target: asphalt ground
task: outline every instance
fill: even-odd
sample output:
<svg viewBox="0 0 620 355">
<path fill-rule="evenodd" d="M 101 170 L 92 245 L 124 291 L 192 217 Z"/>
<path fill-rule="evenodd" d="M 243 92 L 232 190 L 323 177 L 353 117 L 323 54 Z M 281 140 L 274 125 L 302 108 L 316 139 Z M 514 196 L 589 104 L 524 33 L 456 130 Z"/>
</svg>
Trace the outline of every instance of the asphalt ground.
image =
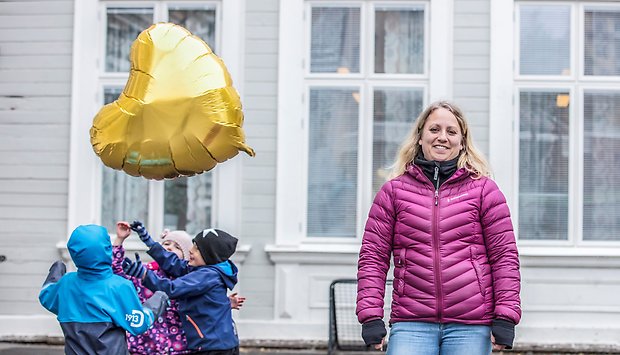
<svg viewBox="0 0 620 355">
<path fill-rule="evenodd" d="M 0 355 L 64 355 L 63 345 L 32 344 L 16 343 L 0 343 Z M 326 354 L 327 350 L 285 349 L 260 348 L 241 348 L 240 353 L 244 355 L 282 355 L 321 354 Z M 349 354 L 356 354 L 354 353 L 346 353 Z"/>
<path fill-rule="evenodd" d="M 0 342 L 0 355 L 60 355 L 64 354 L 62 345 L 33 344 L 21 343 Z M 310 354 L 315 355 L 328 353 L 325 349 L 283 349 L 271 348 L 249 347 L 242 347 L 240 353 L 244 355 L 295 355 Z M 590 355 L 613 354 L 620 354 L 620 349 L 617 351 L 612 351 L 608 352 L 604 351 L 590 352 L 579 351 L 569 352 L 541 351 L 520 351 L 496 352 L 492 355 Z M 374 351 L 364 352 L 343 352 L 339 351 L 334 355 L 359 355 L 386 354 Z"/>
</svg>

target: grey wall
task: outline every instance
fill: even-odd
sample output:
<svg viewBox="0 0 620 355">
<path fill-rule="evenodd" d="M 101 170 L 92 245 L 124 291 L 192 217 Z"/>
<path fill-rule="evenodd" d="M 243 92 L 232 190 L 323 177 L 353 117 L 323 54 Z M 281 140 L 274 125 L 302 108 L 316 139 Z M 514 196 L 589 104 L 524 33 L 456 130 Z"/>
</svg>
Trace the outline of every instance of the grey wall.
<svg viewBox="0 0 620 355">
<path fill-rule="evenodd" d="M 8 259 L 0 264 L 0 314 L 35 314 L 46 313 L 38 303 L 37 296 L 50 264 L 59 256 L 55 244 L 64 238 L 66 229 L 68 175 L 73 9 L 73 1 L 37 1 L 18 0 L 0 2 L 0 226 L 0 253 Z"/>
<path fill-rule="evenodd" d="M 277 113 L 277 76 L 279 5 L 278 0 L 247 0 L 245 4 L 246 8 L 246 20 L 243 101 L 245 117 L 244 129 L 247 135 L 246 142 L 256 150 L 256 157 L 252 158 L 244 157 L 243 169 L 242 206 L 242 244 L 251 244 L 252 248 L 244 263 L 240 279 L 240 286 L 243 294 L 249 298 L 238 318 L 244 319 L 273 319 L 274 309 L 274 268 L 264 251 L 264 245 L 275 243 L 276 149 Z"/>
<path fill-rule="evenodd" d="M 465 116 L 468 120 L 476 144 L 488 158 L 489 150 L 489 81 L 490 59 L 490 0 L 454 0 L 454 72 L 453 79 L 454 83 L 453 90 L 454 101 L 464 110 Z"/>
</svg>

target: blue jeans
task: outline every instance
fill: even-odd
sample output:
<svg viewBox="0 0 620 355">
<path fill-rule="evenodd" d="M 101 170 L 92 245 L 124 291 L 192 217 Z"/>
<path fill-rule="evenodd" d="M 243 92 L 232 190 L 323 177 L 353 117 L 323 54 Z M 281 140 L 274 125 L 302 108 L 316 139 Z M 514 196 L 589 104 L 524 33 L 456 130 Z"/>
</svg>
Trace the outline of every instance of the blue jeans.
<svg viewBox="0 0 620 355">
<path fill-rule="evenodd" d="M 422 322 L 399 322 L 392 325 L 390 332 L 387 355 L 487 355 L 491 354 L 492 347 L 490 335 L 491 331 L 489 326 L 481 325 L 469 325 L 454 323 L 446 323 L 446 324 Z"/>
</svg>

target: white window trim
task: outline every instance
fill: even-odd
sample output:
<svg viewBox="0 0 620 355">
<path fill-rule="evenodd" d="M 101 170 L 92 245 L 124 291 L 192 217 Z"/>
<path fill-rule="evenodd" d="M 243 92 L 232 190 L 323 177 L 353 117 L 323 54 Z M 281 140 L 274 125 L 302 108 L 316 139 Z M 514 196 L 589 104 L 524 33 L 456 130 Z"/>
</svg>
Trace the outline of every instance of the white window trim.
<svg viewBox="0 0 620 355">
<path fill-rule="evenodd" d="M 491 1 L 491 6 L 490 67 L 490 114 L 489 133 L 490 161 L 494 174 L 494 179 L 500 187 L 506 198 L 513 215 L 513 224 L 518 236 L 518 153 L 518 144 L 516 131 L 518 127 L 518 114 L 517 109 L 519 90 L 525 88 L 543 87 L 569 90 L 571 96 L 570 119 L 579 121 L 571 124 L 569 132 L 570 141 L 578 144 L 570 144 L 569 157 L 582 156 L 583 148 L 583 92 L 589 88 L 617 89 L 617 83 L 613 86 L 604 86 L 599 83 L 614 80 L 618 78 L 583 77 L 583 61 L 579 56 L 583 54 L 583 13 L 584 7 L 610 5 L 605 3 L 572 4 L 568 1 L 559 2 L 531 2 L 535 4 L 566 4 L 571 6 L 571 76 L 540 77 L 530 83 L 527 76 L 518 76 L 518 59 L 515 54 L 518 50 L 517 6 L 514 0 Z M 547 240 L 517 240 L 522 255 L 537 257 L 553 256 L 562 257 L 592 257 L 596 256 L 613 257 L 620 256 L 619 242 L 597 241 L 584 241 L 582 234 L 582 206 L 583 194 L 583 166 L 581 161 L 573 162 L 569 170 L 569 217 L 568 240 L 559 241 Z M 544 86 L 539 83 L 545 79 L 549 79 Z M 579 88 L 576 87 L 576 77 L 579 81 Z M 580 41 L 579 47 L 575 46 L 575 41 Z M 576 18 L 580 19 L 579 23 L 575 23 Z M 595 82 L 589 84 L 589 79 Z M 518 85 L 514 85 L 518 78 Z M 562 260 L 569 263 L 569 259 Z"/>
<path fill-rule="evenodd" d="M 306 129 L 304 127 L 305 112 L 302 97 L 305 93 L 303 61 L 306 49 L 301 38 L 308 38 L 304 24 L 304 10 L 307 3 L 303 0 L 280 1 L 279 16 L 279 35 L 278 104 L 277 113 L 278 117 L 277 168 L 276 213 L 276 245 L 299 245 L 303 243 L 346 244 L 350 243 L 359 244 L 360 238 L 306 238 L 303 226 L 305 219 L 305 185 L 299 185 L 306 180 L 304 159 L 305 146 L 300 142 L 305 142 Z M 430 36 L 426 46 L 429 60 L 429 76 L 428 99 L 432 101 L 439 99 L 450 99 L 452 95 L 453 12 L 453 0 L 433 0 L 428 3 Z M 358 214 L 358 224 L 362 225 L 366 217 Z M 359 4 L 360 2 L 337 1 L 341 4 Z M 363 132 L 360 128 L 360 140 L 366 139 Z M 357 181 L 368 179 L 363 174 Z M 363 198 L 365 194 L 358 194 L 358 199 Z M 361 105 L 359 110 L 367 110 Z"/>
<path fill-rule="evenodd" d="M 74 16 L 74 28 L 71 119 L 71 127 L 67 234 L 67 238 L 74 228 L 81 224 L 100 223 L 100 201 L 101 179 L 98 159 L 90 143 L 89 130 L 92 124 L 92 119 L 101 107 L 99 88 L 99 70 L 98 61 L 101 56 L 101 27 L 96 25 L 101 21 L 100 7 L 103 1 L 94 0 L 75 1 Z M 237 157 L 216 166 L 213 171 L 213 214 L 214 225 L 236 234 L 240 233 L 241 193 L 241 159 Z M 243 98 L 242 86 L 243 80 L 242 74 L 245 15 L 244 1 L 240 0 L 226 0 L 220 2 L 221 30 L 218 54 L 224 61 L 234 81 L 235 87 Z M 148 207 L 150 212 L 162 212 L 158 216 L 149 215 L 149 224 L 153 230 L 160 230 L 163 225 L 163 202 L 157 203 L 153 202 L 157 205 Z M 201 1 L 182 1 L 178 5 L 199 5 Z M 150 196 L 158 198 L 163 194 L 163 189 Z M 140 7 L 153 3 L 139 2 Z M 153 192 L 153 183 L 148 189 Z M 107 3 L 124 3 L 108 1 Z"/>
<path fill-rule="evenodd" d="M 513 39 L 515 35 L 514 12 L 514 0 L 490 1 L 490 30 L 490 85 L 489 130 L 489 160 L 494 172 L 494 178 L 506 197 L 511 211 L 515 211 L 514 201 L 516 194 L 513 187 L 514 165 L 514 153 L 513 148 L 516 144 L 513 133 L 515 116 L 513 97 L 513 74 L 515 66 Z"/>
</svg>

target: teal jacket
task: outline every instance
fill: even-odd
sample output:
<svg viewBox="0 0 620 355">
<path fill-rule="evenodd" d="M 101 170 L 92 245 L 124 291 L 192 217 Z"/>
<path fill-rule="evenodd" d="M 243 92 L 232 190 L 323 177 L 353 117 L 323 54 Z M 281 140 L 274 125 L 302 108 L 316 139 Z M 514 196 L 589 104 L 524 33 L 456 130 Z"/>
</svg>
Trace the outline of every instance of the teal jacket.
<svg viewBox="0 0 620 355">
<path fill-rule="evenodd" d="M 66 273 L 57 280 L 47 280 L 39 294 L 39 301 L 45 308 L 56 315 L 65 336 L 65 354 L 127 354 L 126 331 L 134 335 L 143 333 L 151 326 L 155 319 L 152 310 L 142 306 L 132 282 L 114 274 L 111 267 L 112 261 L 112 248 L 109 235 L 104 227 L 96 225 L 84 225 L 75 229 L 67 244 L 71 257 L 77 268 L 77 272 Z"/>
</svg>

